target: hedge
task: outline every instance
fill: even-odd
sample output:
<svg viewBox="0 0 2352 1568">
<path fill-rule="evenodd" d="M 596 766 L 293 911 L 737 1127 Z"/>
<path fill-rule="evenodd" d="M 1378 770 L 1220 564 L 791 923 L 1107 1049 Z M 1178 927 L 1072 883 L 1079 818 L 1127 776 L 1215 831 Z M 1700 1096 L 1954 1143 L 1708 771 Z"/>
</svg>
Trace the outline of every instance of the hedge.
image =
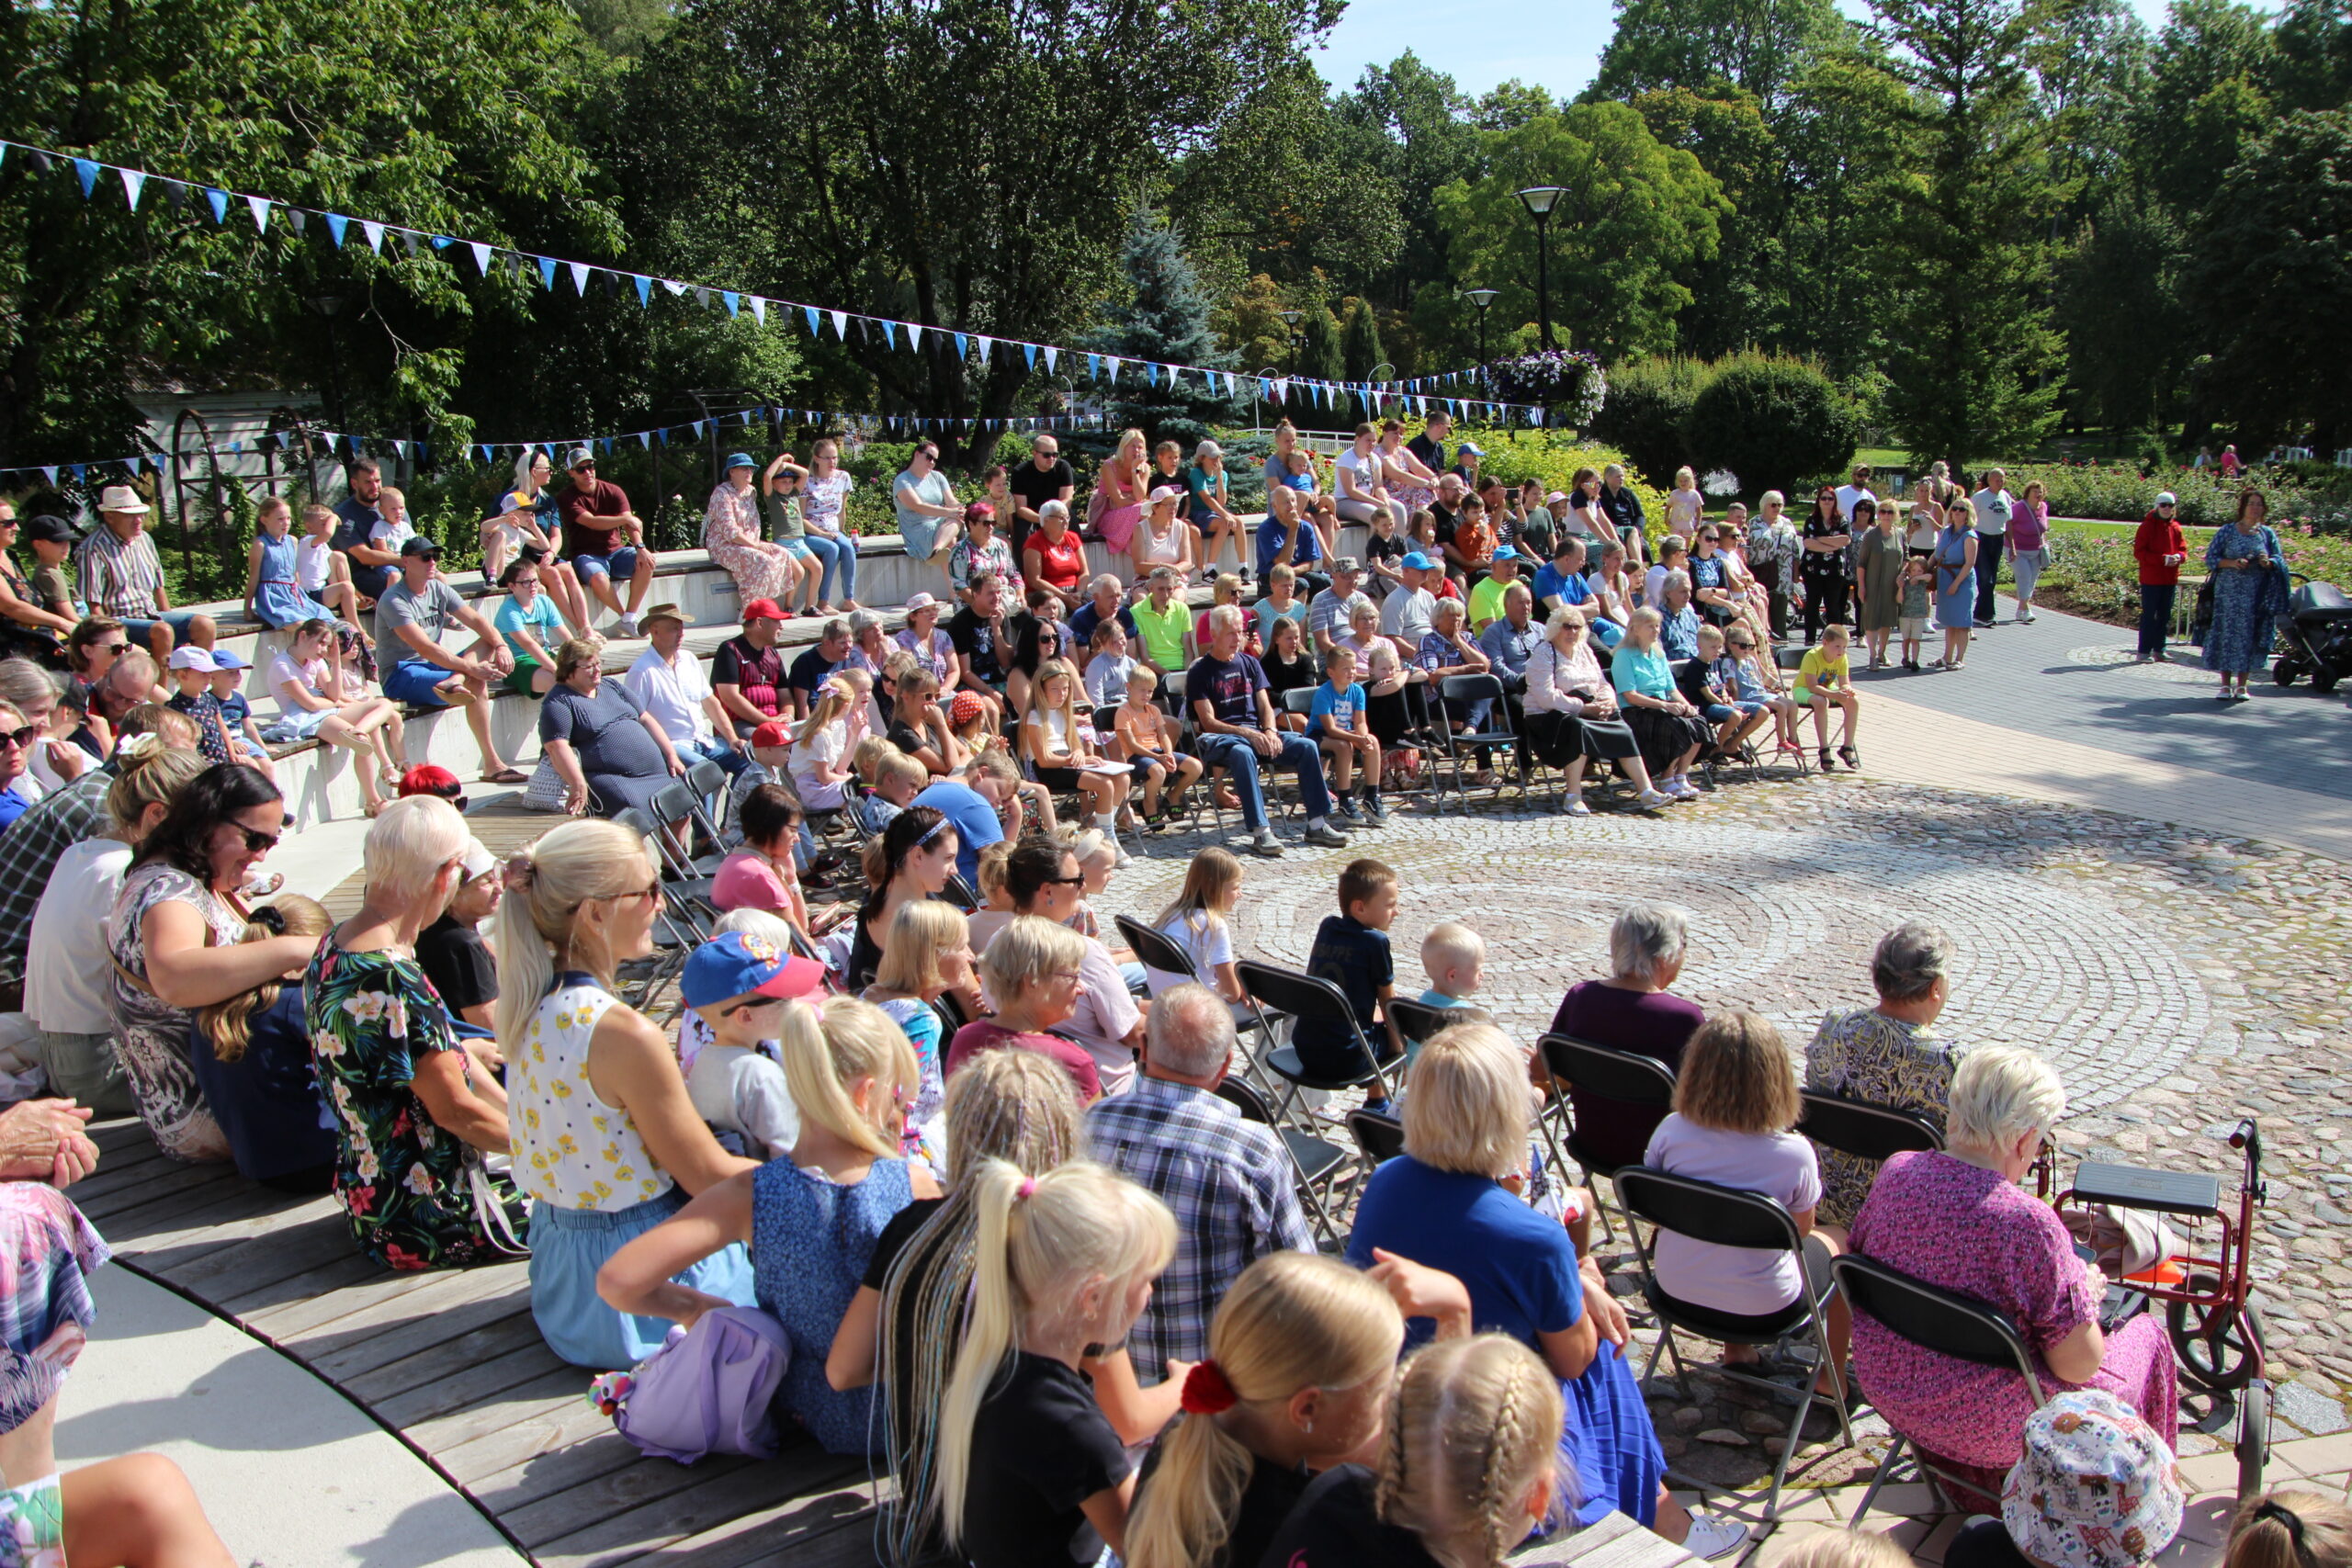
<svg viewBox="0 0 2352 1568">
<path fill-rule="evenodd" d="M 2265 491 L 2273 523 L 2307 523 L 2323 534 L 2352 534 L 2352 507 L 2282 469 L 2256 469 L 2234 483 L 2222 479 L 2217 469 L 2185 468 L 2146 475 L 2126 464 L 2021 464 L 2006 466 L 2006 485 L 2011 494 L 2021 494 L 2029 481 L 2041 482 L 2052 516 L 2137 522 L 2151 510 L 2157 492 L 2170 490 L 2179 502 L 2178 517 L 2185 525 L 2219 525 L 2235 518 L 2239 492 L 2249 485 Z"/>
</svg>

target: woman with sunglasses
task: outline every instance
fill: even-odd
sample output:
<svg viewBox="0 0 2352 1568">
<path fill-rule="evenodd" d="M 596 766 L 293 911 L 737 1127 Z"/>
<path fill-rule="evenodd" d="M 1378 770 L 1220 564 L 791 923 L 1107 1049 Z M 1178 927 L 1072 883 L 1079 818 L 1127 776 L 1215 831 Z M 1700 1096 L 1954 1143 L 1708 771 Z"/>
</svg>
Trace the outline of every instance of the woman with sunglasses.
<svg viewBox="0 0 2352 1568">
<path fill-rule="evenodd" d="M 1816 495 L 1815 510 L 1803 525 L 1799 573 L 1804 594 L 1804 640 L 1809 646 L 1817 641 L 1824 625 L 1847 625 L 1851 584 L 1848 563 L 1852 537 L 1850 525 L 1839 513 L 1836 489 L 1824 486 Z"/>
<path fill-rule="evenodd" d="M 845 983 L 858 991 L 873 984 L 899 908 L 939 896 L 944 890 L 947 875 L 956 870 L 961 842 L 953 823 L 935 807 L 915 805 L 897 815 L 880 836 L 869 840 L 864 852 L 864 869 L 870 889 L 855 918 Z"/>
<path fill-rule="evenodd" d="M 315 943 L 294 936 L 244 943 L 247 912 L 238 894 L 252 872 L 277 842 L 288 818 L 277 787 L 253 769 L 230 762 L 208 768 L 176 795 L 161 823 L 138 848 L 107 921 L 107 945 L 114 971 L 107 991 L 119 1051 L 141 1116 L 166 1156 L 193 1162 L 227 1160 L 232 1152 L 193 1077 L 187 1046 L 196 1010 L 253 988 L 306 963 Z"/>
<path fill-rule="evenodd" d="M 14 705 L 0 700 L 0 831 L 4 831 L 40 798 L 45 790 L 29 771 L 29 759 L 35 748 L 42 743 L 44 726 L 27 722 L 24 713 Z"/>
<path fill-rule="evenodd" d="M 551 1350 L 573 1365 L 600 1369 L 628 1368 L 661 1348 L 669 1325 L 663 1319 L 626 1314 L 598 1299 L 596 1273 L 616 1252 L 709 1190 L 758 1164 L 726 1152 L 695 1110 L 675 1054 L 662 1031 L 615 995 L 618 966 L 650 954 L 663 893 L 639 836 L 615 824 L 583 820 L 557 827 L 507 863 L 497 924 L 499 1046 L 506 1061 L 515 1183 L 530 1198 L 531 1292 L 533 1316 Z M 677 1282 L 734 1304 L 753 1302 L 750 1265 L 741 1247 L 728 1246 L 680 1272 Z"/>
</svg>

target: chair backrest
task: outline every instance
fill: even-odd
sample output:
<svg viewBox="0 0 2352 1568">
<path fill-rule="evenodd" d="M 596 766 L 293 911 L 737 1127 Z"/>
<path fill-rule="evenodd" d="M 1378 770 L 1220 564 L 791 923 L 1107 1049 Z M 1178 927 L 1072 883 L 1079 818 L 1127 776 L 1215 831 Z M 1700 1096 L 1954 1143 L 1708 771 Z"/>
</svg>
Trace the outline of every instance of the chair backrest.
<svg viewBox="0 0 2352 1568">
<path fill-rule="evenodd" d="M 1973 1298 L 1928 1284 L 1862 1255 L 1848 1254 L 1832 1258 L 1833 1274 L 1853 1307 L 1912 1344 L 1972 1363 L 2017 1371 L 2023 1376 L 2037 1407 L 2043 1400 L 2030 1352 L 2016 1325 L 2006 1314 Z"/>
<path fill-rule="evenodd" d="M 965 881 L 959 873 L 950 872 L 947 875 L 943 890 L 944 897 L 967 916 L 975 912 L 982 906 L 979 897 L 970 885 Z"/>
<path fill-rule="evenodd" d="M 1801 668 L 1807 648 L 1793 644 L 1783 644 L 1774 649 L 1775 666 L 1778 670 L 1792 671 Z"/>
<path fill-rule="evenodd" d="M 1219 1083 L 1214 1093 L 1219 1098 L 1234 1105 L 1245 1120 L 1272 1126 L 1273 1120 L 1271 1108 L 1258 1089 L 1244 1079 L 1229 1075 Z"/>
<path fill-rule="evenodd" d="M 972 1021 L 956 994 L 952 991 L 943 991 L 933 1005 L 946 1021 L 950 1035 Z"/>
<path fill-rule="evenodd" d="M 718 762 L 706 758 L 695 761 L 685 775 L 686 785 L 698 796 L 724 795 L 729 787 L 727 773 Z"/>
<path fill-rule="evenodd" d="M 1299 686 L 1285 690 L 1282 694 L 1282 705 L 1284 711 L 1290 714 L 1305 716 L 1310 713 L 1317 690 L 1317 686 Z"/>
<path fill-rule="evenodd" d="M 1114 926 L 1128 946 L 1147 967 L 1195 979 L 1199 978 L 1189 953 L 1164 933 L 1128 916 L 1114 916 Z"/>
<path fill-rule="evenodd" d="M 1445 676 L 1440 682 L 1440 696 L 1450 702 L 1470 702 L 1498 697 L 1504 694 L 1504 689 L 1498 678 L 1488 671 Z"/>
<path fill-rule="evenodd" d="M 1788 1210 L 1770 1197 L 1644 1166 L 1622 1167 L 1614 1175 L 1620 1203 L 1626 1213 L 1667 1231 L 1714 1245 L 1752 1249 L 1795 1252 L 1802 1249 L 1802 1238 Z"/>
<path fill-rule="evenodd" d="M 653 818 L 643 810 L 636 807 L 626 807 L 610 818 L 617 825 L 625 828 L 643 838 L 651 838 L 657 830 Z"/>
<path fill-rule="evenodd" d="M 1399 998 L 1391 999 L 1387 1005 L 1388 1011 L 1396 1020 L 1401 1032 L 1409 1040 L 1424 1043 L 1440 1032 L 1454 1024 L 1469 1021 L 1487 1021 L 1489 1016 L 1480 1009 L 1447 1009 Z"/>
<path fill-rule="evenodd" d="M 1596 1094 L 1632 1104 L 1664 1108 L 1671 1105 L 1675 1082 L 1674 1074 L 1657 1060 L 1561 1033 L 1546 1033 L 1538 1040 L 1547 1066 L 1555 1077 Z"/>
<path fill-rule="evenodd" d="M 697 793 L 684 779 L 673 779 L 657 793 L 651 804 L 651 814 L 660 821 L 665 822 L 684 820 L 694 813 L 697 803 Z"/>
<path fill-rule="evenodd" d="M 1347 1112 L 1346 1123 L 1361 1152 L 1371 1164 L 1377 1165 L 1405 1153 L 1404 1135 L 1400 1121 L 1390 1115 L 1357 1109 Z"/>
<path fill-rule="evenodd" d="M 1944 1135 L 1922 1115 L 1905 1110 L 1821 1091 L 1803 1091 L 1803 1115 L 1797 1130 L 1826 1148 L 1861 1158 L 1881 1162 L 1896 1153 L 1943 1149 Z"/>
<path fill-rule="evenodd" d="M 1361 1036 L 1367 1025 L 1356 1017 L 1345 993 L 1329 980 L 1252 960 L 1241 960 L 1236 969 L 1246 992 L 1266 1007 L 1296 1017 L 1320 1015 L 1347 1020 Z"/>
</svg>

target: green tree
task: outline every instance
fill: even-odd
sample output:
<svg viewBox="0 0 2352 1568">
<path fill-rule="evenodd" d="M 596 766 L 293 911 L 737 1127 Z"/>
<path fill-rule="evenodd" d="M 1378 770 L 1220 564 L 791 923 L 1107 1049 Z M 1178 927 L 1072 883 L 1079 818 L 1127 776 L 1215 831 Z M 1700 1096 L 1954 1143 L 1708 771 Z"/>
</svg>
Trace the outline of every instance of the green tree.
<svg viewBox="0 0 2352 1568">
<path fill-rule="evenodd" d="M 2052 253 L 2045 227 L 2061 193 L 2047 168 L 2048 120 L 2036 112 L 2028 53 L 2047 17 L 2039 0 L 1873 0 L 1873 51 L 1861 64 L 1903 92 L 1884 100 L 1903 158 L 1887 175 L 1892 196 L 1923 242 L 1881 248 L 1898 292 L 1884 412 L 1918 462 L 1942 457 L 1958 462 L 2034 444 L 2055 423 L 2064 344 L 2051 324 L 2046 291 Z"/>
<path fill-rule="evenodd" d="M 1300 344 L 1296 374 L 1317 380 L 1340 380 L 1345 374 L 1339 325 L 1328 308 L 1316 302 L 1306 307 L 1300 324 Z"/>
<path fill-rule="evenodd" d="M 1233 368 L 1232 357 L 1218 346 L 1210 327 L 1208 306 L 1175 233 L 1148 209 L 1139 209 L 1132 217 L 1122 262 L 1128 295 L 1105 311 L 1106 324 L 1091 341 L 1091 348 L 1150 364 L 1218 370 Z M 1130 373 L 1121 375 L 1110 406 L 1114 424 L 1142 429 L 1150 440 L 1174 439 L 1188 447 L 1207 436 L 1210 426 L 1234 421 L 1235 400 L 1197 375 L 1156 373 L 1141 378 Z"/>
<path fill-rule="evenodd" d="M 1686 422 L 1688 443 L 1702 469 L 1727 469 L 1737 477 L 1743 493 L 1757 494 L 1770 488 L 1793 492 L 1799 482 L 1844 470 L 1861 435 L 1861 421 L 1819 366 L 1799 359 L 1745 354 L 1718 364 L 1691 403 Z"/>
<path fill-rule="evenodd" d="M 2079 412 L 2115 431 L 2154 431 L 2169 423 L 2185 389 L 2185 345 L 2194 343 L 2198 331 L 2177 299 L 2177 272 L 2185 255 L 2184 238 L 2175 219 L 2143 194 L 2118 189 L 2082 227 L 2057 271 L 2057 320 L 2067 333 L 2070 382 Z"/>
<path fill-rule="evenodd" d="M 2297 112 L 2248 151 L 2229 172 L 2189 239 L 2183 299 L 2190 317 L 2206 325 L 2211 355 L 2205 387 L 2217 411 L 2240 428 L 2239 441 L 2310 431 L 2314 447 L 2333 450 L 2352 427 L 2352 384 L 2343 373 L 2352 344 L 2352 111 Z"/>
<path fill-rule="evenodd" d="M 2158 197 L 2182 214 L 2202 210 L 2245 143 L 2254 139 L 2273 115 L 2263 84 L 2275 58 L 2266 17 L 2251 6 L 2230 0 L 2175 0 L 2154 51 L 2149 88 L 2133 115 L 2134 145 L 2146 178 Z"/>
<path fill-rule="evenodd" d="M 1717 183 L 1689 152 L 1663 146 L 1634 110 L 1623 103 L 1582 103 L 1535 118 L 1511 130 L 1484 132 L 1487 173 L 1476 182 L 1457 181 L 1436 192 L 1437 211 L 1449 232 L 1453 277 L 1501 291 L 1491 319 L 1500 324 L 1532 321 L 1536 312 L 1537 234 L 1514 192 L 1528 186 L 1553 185 L 1566 188 L 1550 222 L 1551 301 L 1556 333 L 1611 358 L 1673 344 L 1676 317 L 1691 297 L 1675 273 L 1687 262 L 1714 254 L 1726 205 Z"/>
<path fill-rule="evenodd" d="M 1678 88 L 1706 91 L 1726 82 L 1759 102 L 1773 104 L 1820 51 L 1843 40 L 1849 28 L 1831 0 L 1616 0 L 1617 24 L 1588 96 L 1596 98 L 1629 98 L 1644 93 Z"/>
<path fill-rule="evenodd" d="M 2304 109 L 2329 110 L 2352 103 L 2352 0 L 2290 0 L 2281 11 L 2273 34 L 2275 47 L 2268 63 L 2267 81 L 2271 96 L 2282 110 Z"/>
<path fill-rule="evenodd" d="M 1351 380 L 1371 380 L 1386 357 L 1382 347 L 1380 331 L 1374 306 L 1369 300 L 1360 298 L 1351 302 L 1346 315 L 1341 336 L 1341 355 L 1344 377 Z"/>
<path fill-rule="evenodd" d="M 1443 275 L 1447 255 L 1447 236 L 1430 199 L 1442 186 L 1474 175 L 1482 161 L 1478 134 L 1465 118 L 1470 106 L 1450 75 L 1430 70 L 1409 49 L 1387 66 L 1366 66 L 1353 90 L 1340 96 L 1332 108 L 1337 119 L 1357 131 L 1351 149 L 1360 161 L 1343 175 L 1343 191 L 1365 170 L 1377 169 L 1392 186 L 1406 227 L 1402 242 L 1379 291 L 1382 302 L 1399 306 L 1410 299 L 1411 281 Z"/>
<path fill-rule="evenodd" d="M 1678 87 L 1643 91 L 1631 103 L 1662 145 L 1690 152 L 1719 184 L 1736 219 L 1734 237 L 1711 255 L 1692 257 L 1679 273 L 1692 298 L 1677 321 L 1677 342 L 1687 352 L 1717 356 L 1749 344 L 1780 342 L 1785 289 L 1779 279 L 1787 263 L 1783 230 L 1794 190 L 1779 141 L 1756 96 L 1724 82 L 1706 93 Z"/>
<path fill-rule="evenodd" d="M 1699 359 L 1679 355 L 1646 358 L 1614 367 L 1610 370 L 1608 397 L 1593 423 L 1593 435 L 1624 451 L 1639 472 L 1654 483 L 1668 481 L 1678 467 L 1698 463 L 1690 437 L 1691 409 L 1713 376 L 1712 366 Z"/>
</svg>

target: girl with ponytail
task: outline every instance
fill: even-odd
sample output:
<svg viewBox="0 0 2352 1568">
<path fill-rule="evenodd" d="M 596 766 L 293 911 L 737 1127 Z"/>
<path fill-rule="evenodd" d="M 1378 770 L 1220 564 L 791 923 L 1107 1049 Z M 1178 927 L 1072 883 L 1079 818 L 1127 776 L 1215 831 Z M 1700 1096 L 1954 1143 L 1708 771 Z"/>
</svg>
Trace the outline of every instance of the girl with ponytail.
<svg viewBox="0 0 2352 1568">
<path fill-rule="evenodd" d="M 938 1472 L 934 1490 L 945 1539 L 976 1568 L 1031 1568 L 1039 1563 L 1091 1563 L 1107 1546 L 1123 1553 L 1134 1480 L 1124 1446 L 1079 1369 L 1090 1345 L 1115 1345 L 1125 1337 L 1174 1252 L 1176 1227 L 1168 1209 L 1147 1190 L 1104 1167 L 1076 1161 L 1033 1179 L 1005 1161 L 989 1160 L 970 1177 L 978 1225 L 971 1315 L 938 1416 Z"/>
<path fill-rule="evenodd" d="M 498 966 L 497 1039 L 505 1062 L 515 1183 L 532 1200 L 530 1280 L 534 1317 L 551 1350 L 571 1364 L 600 1370 L 628 1369 L 662 1346 L 669 1322 L 616 1312 L 597 1297 L 597 1271 L 620 1249 L 755 1162 L 728 1154 L 694 1108 L 678 1060 L 663 1032 L 616 996 L 619 965 L 649 953 L 663 893 L 639 836 L 611 822 L 582 819 L 556 827 L 506 864 L 496 929 Z M 695 1295 L 739 1304 L 752 1301 L 751 1269 L 741 1249 L 712 1247 L 682 1267 Z"/>
<path fill-rule="evenodd" d="M 800 1136 L 787 1156 L 734 1176 L 614 1254 L 597 1279 L 604 1298 L 613 1308 L 690 1325 L 710 1308 L 736 1303 L 679 1280 L 714 1257 L 748 1246 L 757 1305 L 783 1324 L 793 1347 L 778 1402 L 832 1453 L 865 1454 L 876 1442 L 872 1388 L 838 1390 L 828 1382 L 825 1359 L 885 1228 L 912 1201 L 940 1197 L 935 1180 L 899 1154 L 905 1112 L 919 1084 L 919 1068 L 906 1035 L 879 1009 L 853 998 L 792 998 L 771 1003 L 788 1089 L 799 1113 Z M 766 960 L 779 976 L 797 962 L 770 949 Z M 742 984 L 739 995 L 756 1007 L 758 984 Z"/>
<path fill-rule="evenodd" d="M 1434 1343 L 1408 1359 L 1396 1380 L 1375 1465 L 1340 1465 L 1314 1481 L 1273 1539 L 1268 1559 L 1300 1568 L 1496 1568 L 1539 1527 L 1560 1517 L 1574 1488 L 1557 1443 L 1565 1409 L 1558 1382 L 1533 1351 L 1509 1336 L 1491 1333 Z"/>
<path fill-rule="evenodd" d="M 2242 1504 L 2232 1523 L 2224 1568 L 2352 1568 L 2352 1510 L 2342 1502 L 2312 1491 L 2276 1491 Z"/>
</svg>

